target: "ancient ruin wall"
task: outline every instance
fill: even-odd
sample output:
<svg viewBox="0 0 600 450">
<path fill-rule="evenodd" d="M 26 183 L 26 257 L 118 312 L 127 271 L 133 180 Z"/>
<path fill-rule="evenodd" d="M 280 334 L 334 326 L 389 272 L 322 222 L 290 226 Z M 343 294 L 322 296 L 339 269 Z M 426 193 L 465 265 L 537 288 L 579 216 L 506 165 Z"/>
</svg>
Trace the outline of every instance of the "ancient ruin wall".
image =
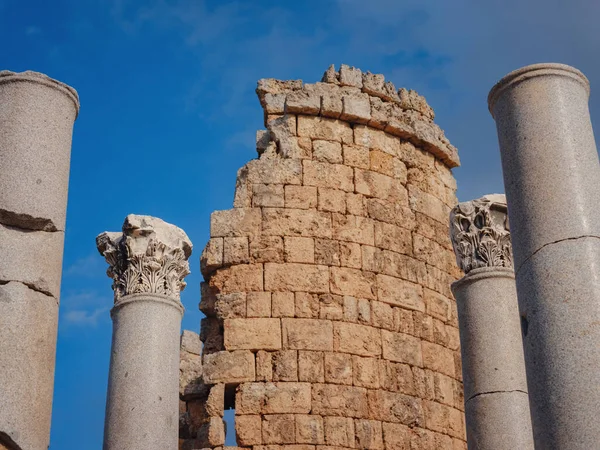
<svg viewBox="0 0 600 450">
<path fill-rule="evenodd" d="M 264 109 L 267 130 L 257 133 L 258 157 L 239 170 L 233 209 L 211 214 L 211 238 L 202 256 L 203 283 L 201 309 L 207 316 L 201 323 L 202 368 L 192 362 L 194 353 L 185 352 L 184 364 L 203 376 L 186 386 L 193 377 L 184 370 L 181 448 L 215 448 L 224 445 L 223 408 L 235 408 L 235 425 L 238 445 L 245 448 L 270 449 L 362 448 L 367 449 L 464 449 L 464 420 L 457 316 L 449 285 L 460 276 L 448 234 L 449 209 L 456 204 L 455 183 L 450 168 L 458 165 L 457 153 L 434 122 L 434 113 L 421 96 L 384 81 L 384 77 L 344 66 L 338 72 L 330 68 L 320 83 L 304 84 L 300 81 L 259 80 L 257 92 Z"/>
</svg>

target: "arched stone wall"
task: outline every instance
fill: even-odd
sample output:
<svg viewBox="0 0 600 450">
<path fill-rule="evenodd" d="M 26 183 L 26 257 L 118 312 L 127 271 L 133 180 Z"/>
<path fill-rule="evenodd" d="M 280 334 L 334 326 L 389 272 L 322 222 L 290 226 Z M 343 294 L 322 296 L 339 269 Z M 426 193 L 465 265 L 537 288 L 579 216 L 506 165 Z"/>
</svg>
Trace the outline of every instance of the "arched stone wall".
<svg viewBox="0 0 600 450">
<path fill-rule="evenodd" d="M 450 284 L 460 276 L 448 234 L 449 209 L 456 204 L 455 183 L 450 168 L 459 165 L 457 153 L 433 121 L 434 115 L 424 98 L 412 91 L 398 90 L 382 77 L 343 65 L 338 72 L 331 66 L 320 83 L 304 84 L 300 81 L 259 80 L 257 92 L 264 109 L 267 130 L 257 132 L 258 157 L 239 170 L 233 209 L 211 214 L 211 237 L 202 255 L 203 285 L 200 308 L 207 316 L 202 322 L 200 336 L 203 343 L 201 381 L 183 393 L 186 411 L 182 417 L 182 448 L 217 448 L 224 444 L 223 406 L 235 407 L 238 446 L 257 449 L 465 449 L 458 324 Z"/>
</svg>

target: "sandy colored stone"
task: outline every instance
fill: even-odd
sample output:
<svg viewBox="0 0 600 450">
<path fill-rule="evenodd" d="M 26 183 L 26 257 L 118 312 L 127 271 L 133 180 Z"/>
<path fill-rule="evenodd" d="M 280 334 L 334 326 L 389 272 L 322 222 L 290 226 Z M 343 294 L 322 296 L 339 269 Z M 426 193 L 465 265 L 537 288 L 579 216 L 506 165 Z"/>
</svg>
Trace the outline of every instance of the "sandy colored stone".
<svg viewBox="0 0 600 450">
<path fill-rule="evenodd" d="M 216 296 L 214 311 L 215 316 L 220 319 L 241 318 L 246 317 L 246 293 L 242 292 L 235 292 L 237 293 L 223 294 L 216 294 Z"/>
<path fill-rule="evenodd" d="M 307 114 L 318 115 L 320 111 L 321 99 L 320 95 L 317 95 L 316 93 L 304 90 L 297 90 L 287 94 L 285 104 L 285 110 L 286 114 Z"/>
<path fill-rule="evenodd" d="M 362 418 L 366 418 L 368 413 L 367 390 L 363 388 L 331 384 L 313 384 L 312 389 L 312 413 L 328 416 L 340 416 Z"/>
<path fill-rule="evenodd" d="M 353 133 L 350 125 L 342 121 L 322 117 L 302 116 L 298 116 L 298 136 L 307 136 L 314 140 L 319 139 L 349 143 L 353 143 Z"/>
<path fill-rule="evenodd" d="M 324 417 L 325 440 L 328 445 L 350 448 L 354 447 L 354 421 L 352 418 L 340 417 Z"/>
<path fill-rule="evenodd" d="M 263 416 L 262 425 L 262 439 L 265 444 L 272 444 L 276 443 L 278 444 L 295 443 L 295 422 L 294 415 L 288 414 L 274 414 L 272 415 L 267 415 Z"/>
<path fill-rule="evenodd" d="M 356 419 L 354 423 L 356 443 L 356 448 L 364 449 L 381 450 L 384 448 L 383 440 L 382 425 L 380 421 Z"/>
<path fill-rule="evenodd" d="M 371 301 L 371 312 L 372 324 L 374 327 L 387 329 L 388 330 L 394 330 L 394 319 L 392 306 L 386 303 L 375 301 Z"/>
<path fill-rule="evenodd" d="M 271 317 L 271 292 L 248 292 L 246 296 L 246 303 L 247 311 L 246 316 L 249 318 L 262 318 Z"/>
<path fill-rule="evenodd" d="M 314 239 L 302 237 L 284 237 L 284 254 L 286 262 L 309 263 L 315 263 L 314 252 Z"/>
<path fill-rule="evenodd" d="M 358 216 L 347 215 L 336 213 L 332 214 L 333 238 L 338 240 L 359 243 L 357 244 L 373 245 L 374 241 L 374 222 L 370 219 Z"/>
<path fill-rule="evenodd" d="M 275 350 L 280 349 L 282 345 L 280 319 L 271 318 L 251 318 L 247 319 L 226 319 L 224 322 L 224 342 L 226 350 Z"/>
<path fill-rule="evenodd" d="M 324 376 L 324 356 L 323 352 L 311 351 L 298 351 L 298 359 L 299 381 L 315 383 L 322 383 L 325 381 Z"/>
<path fill-rule="evenodd" d="M 284 264 L 266 263 L 264 270 L 265 289 L 273 291 L 297 291 L 317 293 L 325 293 L 329 291 L 329 268 L 325 266 L 307 264 L 289 263 Z"/>
<path fill-rule="evenodd" d="M 324 366 L 325 382 L 330 383 L 352 385 L 352 358 L 349 354 L 325 352 L 324 357 Z"/>
<path fill-rule="evenodd" d="M 362 72 L 360 69 L 343 64 L 342 64 L 339 71 L 339 79 L 340 85 L 345 86 L 351 86 L 361 88 L 363 87 L 363 83 Z"/>
<path fill-rule="evenodd" d="M 358 243 L 344 242 L 340 242 L 340 261 L 341 265 L 347 267 L 360 269 L 362 265 L 361 254 L 361 247 Z"/>
<path fill-rule="evenodd" d="M 383 421 L 399 423 L 412 427 L 422 425 L 424 425 L 425 417 L 421 398 L 419 398 L 397 393 L 380 390 L 369 390 L 368 395 L 369 412 L 372 418 Z"/>
<path fill-rule="evenodd" d="M 349 192 L 354 192 L 354 174 L 352 168 L 341 164 L 332 164 L 325 162 L 309 160 L 303 160 L 304 175 L 303 184 L 307 186 L 312 186 L 338 189 Z"/>
<path fill-rule="evenodd" d="M 388 199 L 366 198 L 366 209 L 369 217 L 378 221 L 399 226 L 408 230 L 413 230 L 417 225 L 415 214 L 408 206 L 408 199 L 406 196 L 406 201 L 395 199 Z"/>
<path fill-rule="evenodd" d="M 273 372 L 273 381 L 279 381 L 298 382 L 298 352 L 295 350 L 284 350 L 282 351 L 274 352 L 272 356 Z"/>
<path fill-rule="evenodd" d="M 398 363 L 386 360 L 379 360 L 379 366 L 378 364 L 381 389 L 382 388 L 388 391 L 397 392 L 413 396 L 418 396 L 415 384 L 413 370 L 408 364 Z M 432 390 L 433 393 L 433 384 L 431 384 Z"/>
<path fill-rule="evenodd" d="M 358 322 L 358 311 L 357 298 L 350 296 L 343 296 L 343 320 L 346 322 Z"/>
<path fill-rule="evenodd" d="M 260 349 L 256 354 L 256 381 L 273 381 L 273 352 L 267 352 Z"/>
<path fill-rule="evenodd" d="M 335 351 L 353 354 L 363 356 L 379 356 L 381 353 L 381 330 L 363 325 L 338 322 L 333 323 L 334 347 Z"/>
<path fill-rule="evenodd" d="M 203 355 L 203 378 L 205 383 L 212 384 L 222 382 L 236 382 L 253 381 L 255 377 L 255 363 L 254 356 L 251 352 L 245 351 L 222 351 Z"/>
<path fill-rule="evenodd" d="M 249 248 L 248 237 L 224 237 L 223 258 L 223 264 L 227 265 L 236 264 L 242 264 L 249 263 Z"/>
<path fill-rule="evenodd" d="M 257 415 L 237 415 L 235 421 L 236 439 L 239 445 L 244 446 L 260 445 L 262 443 L 261 422 L 261 416 Z"/>
<path fill-rule="evenodd" d="M 426 427 L 437 432 L 449 435 L 456 438 L 465 439 L 465 431 L 464 414 L 460 411 L 451 407 L 435 402 L 427 400 L 423 400 L 423 405 L 426 416 Z"/>
<path fill-rule="evenodd" d="M 355 95 L 344 95 L 342 98 L 342 113 L 339 119 L 353 123 L 360 123 L 364 124 L 368 123 L 371 118 L 371 106 L 368 94 L 359 94 Z"/>
<path fill-rule="evenodd" d="M 321 444 L 325 443 L 323 418 L 317 415 L 295 415 L 295 421 L 296 442 L 300 444 Z"/>
<path fill-rule="evenodd" d="M 347 193 L 346 196 L 346 201 L 347 213 L 351 215 L 360 216 L 367 216 L 367 201 L 366 197 L 361 194 Z"/>
<path fill-rule="evenodd" d="M 319 312 L 320 302 L 318 296 L 314 294 L 302 292 L 295 292 L 295 317 L 300 318 L 319 318 Z"/>
<path fill-rule="evenodd" d="M 331 321 L 314 319 L 282 319 L 283 341 L 284 348 L 290 349 L 305 350 L 333 351 L 333 326 Z"/>
<path fill-rule="evenodd" d="M 283 207 L 285 203 L 284 200 L 284 185 L 268 184 L 252 184 L 252 207 Z"/>
<path fill-rule="evenodd" d="M 245 264 L 243 265 L 235 265 L 226 269 L 217 271 L 210 279 L 210 284 L 223 293 L 257 291 L 263 290 L 263 272 L 262 264 Z"/>
<path fill-rule="evenodd" d="M 415 211 L 423 214 L 443 224 L 447 223 L 450 211 L 450 208 L 434 196 L 426 192 L 421 191 L 420 189 L 412 185 L 408 185 L 409 201 L 411 208 Z"/>
<path fill-rule="evenodd" d="M 423 299 L 422 288 L 420 285 L 396 278 L 379 274 L 377 277 L 377 293 L 378 300 L 396 306 L 400 306 L 404 308 L 421 311 L 425 310 Z"/>
<path fill-rule="evenodd" d="M 415 335 L 414 330 L 414 324 L 413 315 L 412 311 L 403 308 L 395 307 L 393 308 L 394 320 L 394 329 L 399 332 L 412 335 Z"/>
<path fill-rule="evenodd" d="M 208 422 L 201 426 L 198 432 L 197 439 L 198 445 L 203 445 L 213 447 L 223 445 L 225 441 L 225 425 L 223 419 L 220 417 L 211 417 Z"/>
<path fill-rule="evenodd" d="M 343 297 L 339 295 L 331 294 L 319 294 L 319 319 L 338 320 L 343 320 Z"/>
<path fill-rule="evenodd" d="M 358 299 L 357 302 L 358 322 L 364 324 L 371 325 L 371 310 L 370 301 L 366 299 Z"/>
<path fill-rule="evenodd" d="M 262 231 L 264 235 L 287 236 L 297 236 L 327 238 L 331 238 L 331 218 L 329 213 L 317 211 L 298 209 L 293 209 L 265 208 L 262 215 L 263 219 L 263 226 Z"/>
<path fill-rule="evenodd" d="M 203 251 L 200 259 L 201 271 L 204 276 L 208 277 L 217 269 L 223 266 L 223 250 L 224 242 L 223 238 L 210 238 Z"/>
<path fill-rule="evenodd" d="M 346 192 L 337 189 L 323 188 L 319 188 L 318 193 L 318 210 L 329 212 L 344 213 L 346 212 Z"/>
<path fill-rule="evenodd" d="M 454 378 L 456 377 L 454 361 L 454 354 L 451 350 L 436 344 L 425 341 L 422 342 L 423 367 L 436 371 Z"/>
<path fill-rule="evenodd" d="M 368 169 L 370 165 L 369 148 L 365 146 L 356 145 L 352 144 L 343 144 L 343 156 L 344 164 L 348 166 L 355 167 L 363 169 Z"/>
<path fill-rule="evenodd" d="M 339 267 L 331 267 L 331 292 L 340 295 L 349 295 L 361 298 L 376 299 L 376 279 L 375 274 L 355 269 Z"/>
<path fill-rule="evenodd" d="M 373 389 L 379 388 L 380 384 L 379 379 L 379 359 L 377 358 L 362 357 L 353 355 L 352 357 L 353 377 L 353 385 Z"/>
<path fill-rule="evenodd" d="M 295 300 L 293 292 L 272 292 L 272 304 L 271 317 L 294 317 L 295 311 Z"/>
<path fill-rule="evenodd" d="M 386 330 L 382 330 L 382 340 L 383 358 L 392 361 L 405 363 L 419 367 L 423 366 L 423 356 L 421 350 L 421 344 L 420 340 L 407 334 L 392 332 Z"/>
<path fill-rule="evenodd" d="M 341 262 L 340 261 L 340 245 L 339 241 L 335 240 L 327 239 L 315 239 L 315 263 L 330 266 L 339 266 Z"/>
<path fill-rule="evenodd" d="M 263 158 L 250 161 L 246 165 L 248 173 L 247 177 L 248 181 L 253 184 L 257 183 L 268 184 L 281 184 L 300 185 L 302 180 L 302 165 L 301 160 L 297 159 L 279 158 L 266 159 Z"/>
<path fill-rule="evenodd" d="M 381 150 L 393 156 L 399 155 L 399 153 L 401 142 L 397 137 L 390 135 L 380 130 L 378 130 L 362 125 L 358 125 L 354 127 L 354 143 L 360 145 Z"/>
<path fill-rule="evenodd" d="M 425 313 L 418 311 L 413 311 L 414 335 L 422 339 L 427 340 L 431 342 L 433 341 L 433 318 Z"/>
<path fill-rule="evenodd" d="M 284 190 L 285 198 L 285 207 L 295 209 L 309 209 L 317 207 L 317 188 L 313 186 L 302 186 L 286 185 Z"/>
<path fill-rule="evenodd" d="M 413 249 L 411 232 L 408 230 L 397 226 L 382 222 L 375 222 L 374 229 L 375 246 L 379 247 L 379 248 L 410 256 L 413 254 Z M 445 251 L 444 254 L 450 254 L 449 252 Z"/>
<path fill-rule="evenodd" d="M 210 227 L 211 237 L 238 236 L 254 236 L 259 234 L 261 225 L 261 214 L 259 209 L 247 208 L 235 208 L 230 210 L 216 211 L 211 214 L 211 223 Z"/>
<path fill-rule="evenodd" d="M 245 383 L 241 384 L 236 393 L 236 414 L 308 414 L 311 409 L 311 385 L 308 383 L 298 383 L 290 382 L 270 383 Z"/>
<path fill-rule="evenodd" d="M 312 141 L 313 154 L 313 158 L 317 160 L 322 161 L 333 164 L 342 164 L 343 160 L 342 155 L 342 144 L 339 142 L 319 140 Z"/>
</svg>

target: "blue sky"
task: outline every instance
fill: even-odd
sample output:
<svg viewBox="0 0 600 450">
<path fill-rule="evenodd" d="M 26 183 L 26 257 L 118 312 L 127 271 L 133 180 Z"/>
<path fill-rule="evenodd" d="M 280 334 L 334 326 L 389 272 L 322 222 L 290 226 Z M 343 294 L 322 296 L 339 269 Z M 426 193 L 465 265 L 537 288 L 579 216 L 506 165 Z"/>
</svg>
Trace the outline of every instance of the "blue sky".
<svg viewBox="0 0 600 450">
<path fill-rule="evenodd" d="M 254 91 L 258 78 L 269 77 L 316 82 L 330 64 L 350 64 L 375 73 L 382 73 L 398 87 L 413 88 L 425 96 L 436 111 L 436 119 L 460 154 L 463 166 L 455 171 L 460 201 L 503 190 L 494 122 L 487 111 L 486 98 L 490 87 L 506 72 L 527 64 L 550 61 L 571 64 L 582 70 L 592 82 L 591 117 L 600 120 L 600 100 L 594 93 L 600 82 L 600 35 L 597 31 L 600 3 L 594 0 L 549 1 L 493 0 L 415 1 L 391 0 L 219 1 L 187 0 L 0 0 L 0 69 L 41 71 L 78 89 L 82 109 L 74 129 L 61 302 L 51 449 L 65 450 L 101 449 L 111 330 L 109 312 L 112 302 L 111 282 L 105 275 L 106 265 L 95 249 L 95 235 L 106 230 L 117 231 L 128 213 L 155 215 L 184 229 L 195 244 L 188 285 L 181 298 L 186 308 L 184 328 L 199 330 L 199 256 L 208 236 L 210 211 L 231 208 L 237 169 L 254 156 L 254 133 L 262 127 L 262 112 Z"/>
</svg>

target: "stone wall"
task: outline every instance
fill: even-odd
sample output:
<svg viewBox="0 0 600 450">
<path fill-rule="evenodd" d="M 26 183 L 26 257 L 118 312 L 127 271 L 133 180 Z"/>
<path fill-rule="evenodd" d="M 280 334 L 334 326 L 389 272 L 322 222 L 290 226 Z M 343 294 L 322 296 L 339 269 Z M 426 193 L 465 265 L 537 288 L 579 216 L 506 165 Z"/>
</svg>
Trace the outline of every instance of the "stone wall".
<svg viewBox="0 0 600 450">
<path fill-rule="evenodd" d="M 344 66 L 338 72 L 331 66 L 320 83 L 304 84 L 300 81 L 260 80 L 257 91 L 264 110 L 267 130 L 257 132 L 258 157 L 239 170 L 233 209 L 211 214 L 211 236 L 201 260 L 204 279 L 201 304 L 202 376 L 181 390 L 187 411 L 182 415 L 181 449 L 217 448 L 224 445 L 223 408 L 234 408 L 238 446 L 263 450 L 335 448 L 394 449 L 465 449 L 463 405 L 457 313 L 449 285 L 460 276 L 448 234 L 449 209 L 456 204 L 455 183 L 450 168 L 459 165 L 457 153 L 433 121 L 434 115 L 424 98 L 412 91 L 398 90 L 382 77 Z"/>
</svg>

